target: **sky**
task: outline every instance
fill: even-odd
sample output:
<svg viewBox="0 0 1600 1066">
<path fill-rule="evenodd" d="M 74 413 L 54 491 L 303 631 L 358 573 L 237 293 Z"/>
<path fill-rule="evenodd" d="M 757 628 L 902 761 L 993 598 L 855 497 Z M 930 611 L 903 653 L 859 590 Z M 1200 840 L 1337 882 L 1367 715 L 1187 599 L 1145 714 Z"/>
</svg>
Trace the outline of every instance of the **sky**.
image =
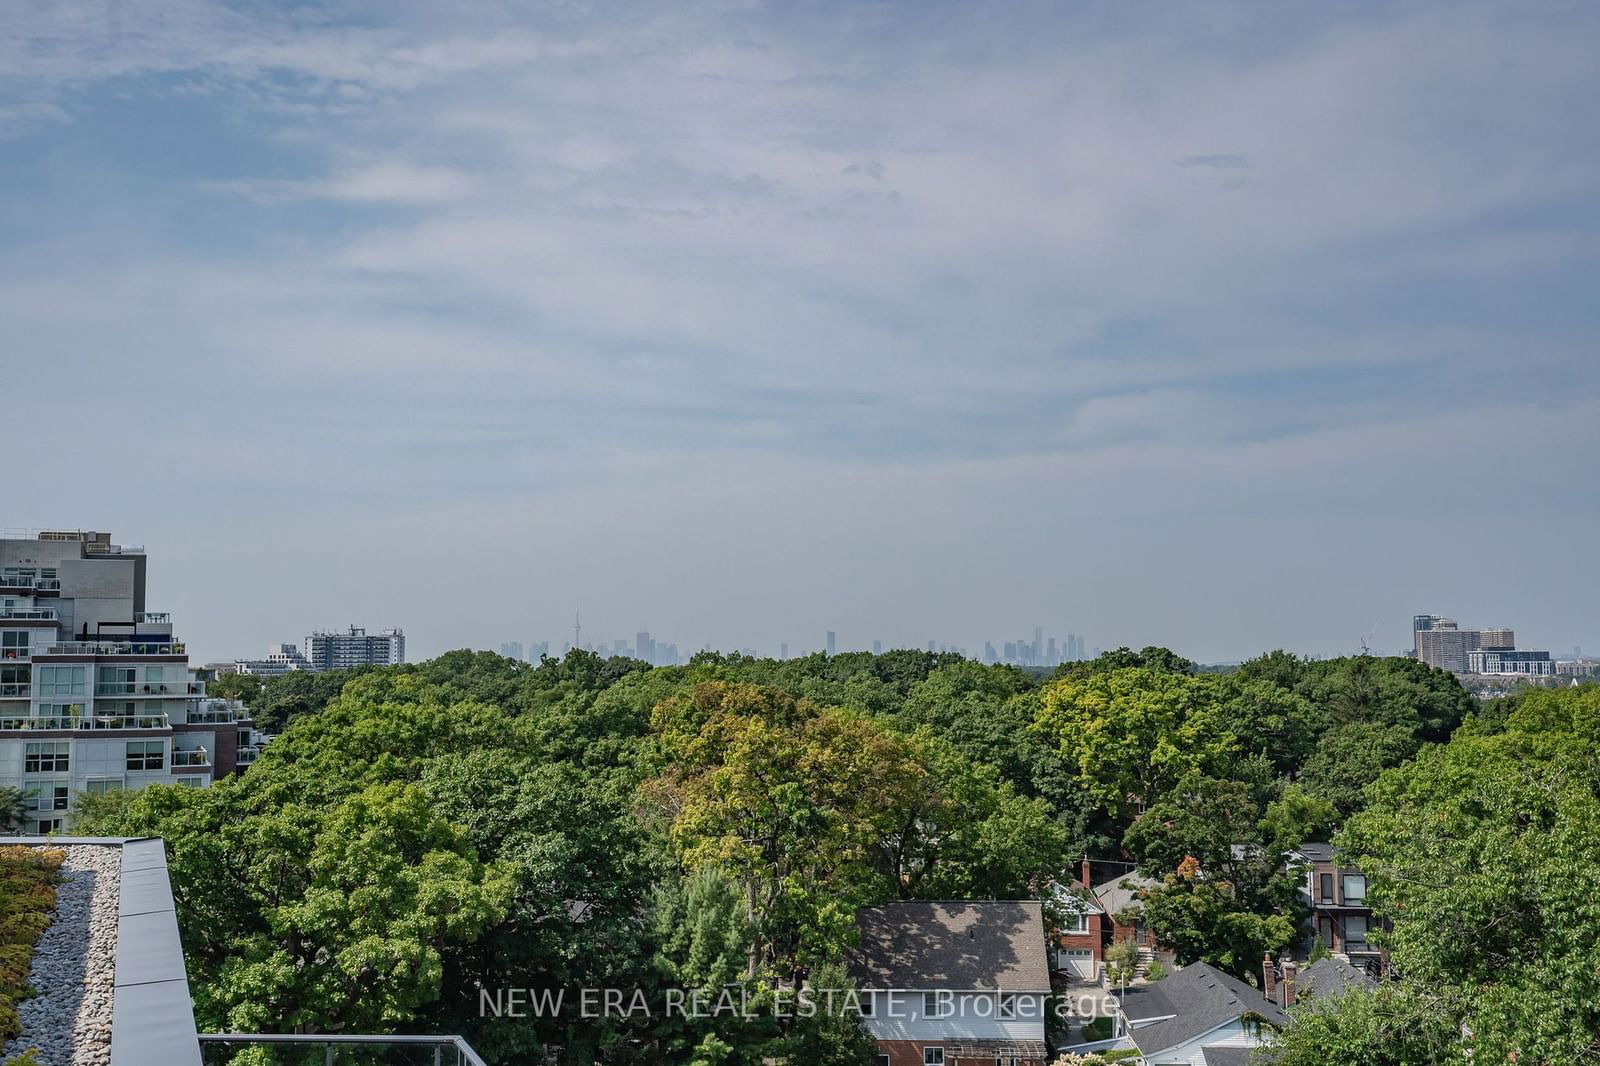
<svg viewBox="0 0 1600 1066">
<path fill-rule="evenodd" d="M 815 649 L 832 628 L 842 649 L 1083 633 L 1093 646 L 1164 644 L 1202 661 L 1234 660 L 1276 647 L 1322 655 L 1405 648 L 1415 612 L 1516 627 L 1523 647 L 1600 650 L 1600 357 L 1600 122 L 1600 7 L 1585 2 L 1445 3 L 673 2 L 11 0 L 0 8 L 0 353 L 11 480 L 0 526 L 97 528 L 150 551 L 150 610 L 170 610 L 197 660 L 250 656 L 319 627 L 404 627 L 413 657 L 513 640 L 563 642 L 581 609 L 586 640 L 649 630 L 682 646 Z"/>
</svg>

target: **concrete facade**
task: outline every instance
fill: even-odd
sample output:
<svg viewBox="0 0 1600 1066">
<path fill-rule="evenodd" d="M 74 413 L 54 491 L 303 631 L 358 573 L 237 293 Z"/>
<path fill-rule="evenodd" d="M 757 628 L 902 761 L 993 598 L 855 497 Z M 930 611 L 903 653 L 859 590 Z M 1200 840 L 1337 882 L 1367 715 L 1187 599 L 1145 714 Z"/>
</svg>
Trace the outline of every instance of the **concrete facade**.
<svg viewBox="0 0 1600 1066">
<path fill-rule="evenodd" d="M 259 748 L 252 726 L 237 703 L 206 697 L 204 673 L 189 669 L 186 647 L 175 639 L 170 616 L 145 610 L 146 558 L 142 549 L 114 545 L 107 534 L 65 530 L 0 541 L 0 786 L 20 788 L 27 798 L 26 833 L 54 832 L 66 828 L 67 817 L 81 794 L 143 787 L 152 783 L 202 786 L 251 762 Z"/>
</svg>

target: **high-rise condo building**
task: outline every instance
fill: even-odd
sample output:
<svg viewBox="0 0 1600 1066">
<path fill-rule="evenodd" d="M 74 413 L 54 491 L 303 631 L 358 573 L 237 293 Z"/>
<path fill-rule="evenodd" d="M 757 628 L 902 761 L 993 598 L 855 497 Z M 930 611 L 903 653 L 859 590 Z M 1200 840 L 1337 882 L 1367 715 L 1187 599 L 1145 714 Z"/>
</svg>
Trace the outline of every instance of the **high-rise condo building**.
<svg viewBox="0 0 1600 1066">
<path fill-rule="evenodd" d="M 500 647 L 500 653 L 503 657 L 519 661 L 524 661 L 524 648 L 520 641 L 503 642 Z"/>
<path fill-rule="evenodd" d="M 19 788 L 26 798 L 25 834 L 61 830 L 79 795 L 142 787 L 154 783 L 202 787 L 253 762 L 261 742 L 239 703 L 205 696 L 206 671 L 192 670 L 168 614 L 146 610 L 146 555 L 141 548 L 115 545 L 107 533 L 47 530 L 25 537 L 0 539 L 0 786 Z"/>
<path fill-rule="evenodd" d="M 827 656 L 833 656 L 836 651 L 836 636 L 834 631 L 828 630 L 826 633 L 825 647 Z"/>
<path fill-rule="evenodd" d="M 346 632 L 332 632 L 316 631 L 306 637 L 304 643 L 304 656 L 312 670 L 344 669 L 365 666 L 397 665 L 405 662 L 405 639 L 402 629 L 387 629 L 369 636 L 365 629 L 351 625 Z"/>
<path fill-rule="evenodd" d="M 1414 654 L 1417 659 L 1432 666 L 1460 674 L 1473 673 L 1495 674 L 1514 673 L 1541 676 L 1550 673 L 1549 653 L 1517 653 L 1515 633 L 1511 628 L 1460 629 L 1454 619 L 1431 615 L 1416 615 L 1413 620 Z M 1495 654 L 1484 657 L 1483 652 Z"/>
</svg>

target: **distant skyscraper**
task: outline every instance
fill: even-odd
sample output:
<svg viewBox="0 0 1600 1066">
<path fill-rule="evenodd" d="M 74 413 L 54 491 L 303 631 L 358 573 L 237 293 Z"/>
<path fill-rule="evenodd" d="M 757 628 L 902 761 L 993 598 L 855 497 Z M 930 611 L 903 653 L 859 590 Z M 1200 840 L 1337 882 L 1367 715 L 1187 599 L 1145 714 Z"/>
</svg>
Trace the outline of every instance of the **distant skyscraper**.
<svg viewBox="0 0 1600 1066">
<path fill-rule="evenodd" d="M 929 652 L 933 653 L 935 650 L 936 641 L 929 641 L 927 647 Z"/>
<path fill-rule="evenodd" d="M 521 642 L 515 641 L 501 643 L 500 654 L 504 657 L 519 661 L 524 661 L 524 650 Z"/>
<path fill-rule="evenodd" d="M 1041 626 L 1035 626 L 1033 639 L 1031 649 L 1034 662 L 1037 663 L 1041 660 L 1043 649 L 1043 632 Z"/>
<path fill-rule="evenodd" d="M 787 660 L 789 657 L 789 648 L 787 643 L 785 642 L 780 643 L 779 658 L 781 660 Z"/>
<path fill-rule="evenodd" d="M 654 663 L 655 657 L 655 643 L 649 632 L 641 631 L 636 634 L 635 655 L 646 662 Z"/>
<path fill-rule="evenodd" d="M 882 640 L 874 640 L 872 643 L 872 651 L 874 655 L 882 654 Z"/>
<path fill-rule="evenodd" d="M 836 636 L 834 631 L 828 630 L 826 633 L 826 655 L 833 656 L 836 651 Z"/>
<path fill-rule="evenodd" d="M 1053 666 L 1057 664 L 1058 660 L 1056 639 L 1052 637 L 1048 639 L 1046 646 L 1045 665 Z"/>
<path fill-rule="evenodd" d="M 990 664 L 996 663 L 998 657 L 994 645 L 990 642 L 986 641 L 984 647 L 984 662 Z"/>
</svg>

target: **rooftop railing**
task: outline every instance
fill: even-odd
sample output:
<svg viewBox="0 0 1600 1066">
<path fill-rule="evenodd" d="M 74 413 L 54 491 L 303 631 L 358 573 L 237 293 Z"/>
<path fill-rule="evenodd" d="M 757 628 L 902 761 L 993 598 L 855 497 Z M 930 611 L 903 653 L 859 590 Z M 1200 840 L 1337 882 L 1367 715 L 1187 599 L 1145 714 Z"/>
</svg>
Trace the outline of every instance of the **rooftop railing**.
<svg viewBox="0 0 1600 1066">
<path fill-rule="evenodd" d="M 44 608 L 32 608 L 6 607 L 0 609 L 0 619 L 27 620 L 56 620 L 58 616 L 56 609 Z"/>
<path fill-rule="evenodd" d="M 203 1062 L 208 1066 L 227 1064 L 239 1050 L 254 1046 L 270 1046 L 273 1066 L 343 1066 L 350 1064 L 393 1066 L 487 1066 L 483 1059 L 459 1036 L 383 1036 L 316 1034 L 275 1035 L 226 1033 L 199 1035 Z"/>
<path fill-rule="evenodd" d="M 103 656 L 126 655 L 186 655 L 186 645 L 178 642 L 99 642 L 70 641 L 53 643 L 34 651 L 35 657 L 48 656 Z"/>
<path fill-rule="evenodd" d="M 134 618 L 135 623 L 162 624 L 170 623 L 171 619 L 170 613 L 166 612 L 136 612 Z"/>
</svg>

